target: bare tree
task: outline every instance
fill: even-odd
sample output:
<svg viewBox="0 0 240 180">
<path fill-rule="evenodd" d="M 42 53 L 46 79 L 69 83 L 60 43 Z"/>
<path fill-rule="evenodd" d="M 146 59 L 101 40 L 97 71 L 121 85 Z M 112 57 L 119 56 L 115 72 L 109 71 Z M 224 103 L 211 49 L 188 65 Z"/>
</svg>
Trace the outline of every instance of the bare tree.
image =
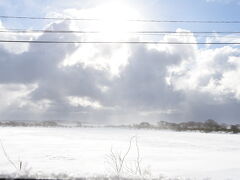
<svg viewBox="0 0 240 180">
<path fill-rule="evenodd" d="M 129 145 L 125 153 L 117 152 L 118 151 L 113 151 L 113 148 L 111 148 L 110 153 L 111 154 L 107 155 L 107 162 L 110 166 L 114 173 L 118 177 L 128 174 L 128 175 L 142 177 L 146 174 L 150 174 L 150 172 L 145 169 L 144 171 L 142 170 L 141 159 L 137 136 L 132 136 L 129 142 Z M 131 150 L 134 142 L 136 149 L 137 152 L 136 159 L 134 159 L 133 164 L 128 161 L 126 159 Z"/>
</svg>

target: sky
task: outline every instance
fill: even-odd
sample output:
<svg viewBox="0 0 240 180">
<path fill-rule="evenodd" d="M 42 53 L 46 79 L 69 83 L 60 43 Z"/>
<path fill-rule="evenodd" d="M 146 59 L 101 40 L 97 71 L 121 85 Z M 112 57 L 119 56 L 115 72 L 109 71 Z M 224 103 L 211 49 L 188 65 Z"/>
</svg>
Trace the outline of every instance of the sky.
<svg viewBox="0 0 240 180">
<path fill-rule="evenodd" d="M 108 123 L 127 124 L 145 121 L 149 122 L 168 121 L 172 122 L 191 121 L 204 121 L 208 119 L 213 119 L 220 123 L 240 123 L 240 47 L 236 45 L 188 45 L 104 44 L 35 44 L 13 43 L 0 43 L 0 120 L 63 120 L 96 123 Z M 32 30 L 36 29 L 100 31 L 100 34 L 79 34 L 75 33 L 67 34 L 31 33 L 0 33 L 0 40 L 31 40 L 78 41 L 153 41 L 176 42 L 240 42 L 240 35 L 231 33 L 222 35 L 214 32 L 225 31 L 239 31 L 240 24 L 173 23 L 154 23 L 130 22 L 125 19 L 176 20 L 225 21 L 237 21 L 240 17 L 240 0 L 198 0 L 194 1 L 186 0 L 177 1 L 157 0 L 108 0 L 104 1 L 100 0 L 0 0 L 0 16 L 62 17 L 67 18 L 97 18 L 101 21 L 32 20 L 22 19 L 10 19 L 0 18 L 0 28 L 5 30 L 14 29 L 23 29 Z M 125 33 L 129 31 L 166 31 L 187 32 L 188 36 L 177 36 L 166 34 L 162 36 L 149 36 Z M 212 31 L 211 37 L 202 37 L 190 32 L 195 31 Z"/>
</svg>

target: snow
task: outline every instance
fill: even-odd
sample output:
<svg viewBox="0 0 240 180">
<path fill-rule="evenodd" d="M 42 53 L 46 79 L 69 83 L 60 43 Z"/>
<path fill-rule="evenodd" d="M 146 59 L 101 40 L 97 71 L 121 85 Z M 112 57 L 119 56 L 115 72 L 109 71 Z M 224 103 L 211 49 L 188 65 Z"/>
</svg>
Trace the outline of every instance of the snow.
<svg viewBox="0 0 240 180">
<path fill-rule="evenodd" d="M 113 152 L 126 152 L 131 137 L 137 136 L 142 168 L 151 172 L 151 177 L 157 177 L 161 176 L 171 178 L 207 179 L 208 178 L 214 180 L 229 179 L 236 180 L 240 178 L 240 135 L 234 134 L 226 134 L 191 132 L 181 132 L 150 130 L 141 130 L 114 128 L 67 128 L 11 127 L 0 127 L 0 138 L 8 155 L 14 163 L 18 166 L 21 160 L 23 163 L 23 169 L 31 174 L 43 174 L 47 175 L 60 174 L 66 174 L 73 177 L 88 177 L 106 175 L 114 175 L 108 157 L 112 148 Z M 17 172 L 7 159 L 1 148 L 0 155 L 0 174 L 12 174 Z M 132 164 L 137 157 L 137 149 L 133 142 L 131 150 L 126 159 L 126 163 Z"/>
</svg>

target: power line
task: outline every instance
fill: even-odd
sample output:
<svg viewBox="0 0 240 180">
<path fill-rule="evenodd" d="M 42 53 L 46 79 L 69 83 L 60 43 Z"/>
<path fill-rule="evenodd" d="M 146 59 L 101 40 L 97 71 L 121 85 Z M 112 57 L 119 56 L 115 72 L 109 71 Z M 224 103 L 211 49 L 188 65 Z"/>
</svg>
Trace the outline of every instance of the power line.
<svg viewBox="0 0 240 180">
<path fill-rule="evenodd" d="M 193 37 L 191 36 L 198 37 L 213 37 L 218 38 L 216 37 L 221 37 L 229 39 L 236 38 L 240 38 L 240 36 L 233 36 L 207 35 L 201 36 L 195 34 L 208 34 L 212 33 L 221 34 L 240 34 L 240 32 L 232 31 L 225 32 L 223 31 L 216 32 L 204 31 L 186 32 L 166 31 L 133 31 L 131 32 L 122 32 L 125 33 L 129 33 L 133 34 L 134 33 L 144 35 L 166 35 L 180 37 Z M 100 34 L 105 32 L 97 31 L 81 31 L 73 30 L 75 31 L 59 30 L 37 30 L 13 29 L 1 30 L 0 28 L 0 33 L 69 33 L 92 34 Z M 30 41 L 32 42 L 26 41 L 17 41 L 16 42 L 29 43 L 77 43 L 142 43 L 163 44 L 160 42 L 145 42 L 147 41 L 141 42 L 93 42 L 80 42 L 76 41 L 71 42 L 65 41 L 57 42 L 59 41 Z M 7 41 L 9 40 L 2 40 L 1 42 L 9 42 Z M 197 43 L 200 44 L 210 44 L 208 43 Z M 224 44 L 233 44 L 231 43 L 221 43 Z M 14 42 L 16 41 L 9 41 L 10 42 Z M 194 34 L 195 35 L 190 35 L 190 34 Z M 172 43 L 175 44 L 177 43 Z"/>
<path fill-rule="evenodd" d="M 214 35 L 194 35 L 184 34 L 186 35 L 182 34 L 177 34 L 177 33 L 175 34 L 161 33 L 153 34 L 154 33 L 147 34 L 144 33 L 144 34 L 139 33 L 142 35 L 159 36 L 163 36 L 178 37 L 188 37 L 203 38 L 217 38 L 232 39 L 236 39 L 240 38 L 240 36 L 231 36 L 233 35 L 229 36 L 217 35 L 218 36 Z M 15 32 L 9 32 L 7 30 L 6 33 L 17 33 Z M 0 31 L 0 33 L 5 32 L 5 31 Z M 16 32 L 19 33 L 23 33 L 21 32 Z M 29 33 L 31 33 L 30 31 Z"/>
<path fill-rule="evenodd" d="M 150 41 L 44 41 L 32 40 L 34 41 L 26 40 L 0 40 L 0 43 L 26 43 L 45 44 L 160 44 L 179 45 L 240 45 L 240 42 L 168 42 Z"/>
<path fill-rule="evenodd" d="M 43 30 L 35 29 L 31 30 L 21 29 L 0 29 L 0 33 L 65 33 L 70 34 L 70 33 L 89 34 L 97 34 L 106 33 L 103 31 L 89 31 L 71 30 Z M 181 31 L 183 32 L 169 31 L 124 31 L 119 33 L 140 34 L 154 34 L 152 35 L 159 34 L 240 34 L 240 31 L 214 31 L 216 32 L 210 31 L 197 31 L 187 32 Z"/>
<path fill-rule="evenodd" d="M 0 18 L 9 19 L 23 19 L 38 20 L 70 20 L 75 21 L 73 20 L 77 21 L 75 20 L 80 21 L 98 21 L 101 19 L 87 18 L 65 18 L 49 17 L 38 17 L 22 16 L 7 16 L 1 15 Z"/>
<path fill-rule="evenodd" d="M 214 20 L 162 20 L 144 19 L 122 19 L 125 21 L 139 22 L 154 23 L 199 23 L 216 24 L 239 24 L 240 22 L 240 21 L 236 20 L 230 20 L 232 21 L 226 20 L 218 20 L 220 21 Z M 69 18 L 51 17 L 41 17 L 23 16 L 14 16 L 0 15 L 0 18 L 9 19 L 21 19 L 38 20 L 58 20 L 75 21 L 102 21 L 102 19 L 94 18 Z"/>
<path fill-rule="evenodd" d="M 197 37 L 201 37 L 205 38 L 210 37 L 223 37 L 229 39 L 236 38 L 240 38 L 240 36 L 231 36 L 211 35 L 197 35 L 200 34 L 240 34 L 240 32 L 234 31 L 230 31 L 208 32 L 197 31 L 195 32 L 185 32 L 165 31 L 132 31 L 130 32 L 123 32 L 120 34 L 131 34 L 142 35 L 161 36 L 165 36 L 165 35 L 177 37 L 193 37 L 191 36 Z M 80 34 L 102 34 L 106 32 L 98 31 L 90 31 L 68 30 L 41 30 L 33 29 L 35 30 L 17 29 L 5 29 L 1 30 L 0 28 L 0 33 L 14 33 L 18 34 L 18 33 L 22 34 L 35 33 L 42 33 L 59 34 L 63 33 L 64 34 L 73 34 L 71 33 Z M 190 35 L 190 34 L 194 34 L 195 35 Z"/>
</svg>

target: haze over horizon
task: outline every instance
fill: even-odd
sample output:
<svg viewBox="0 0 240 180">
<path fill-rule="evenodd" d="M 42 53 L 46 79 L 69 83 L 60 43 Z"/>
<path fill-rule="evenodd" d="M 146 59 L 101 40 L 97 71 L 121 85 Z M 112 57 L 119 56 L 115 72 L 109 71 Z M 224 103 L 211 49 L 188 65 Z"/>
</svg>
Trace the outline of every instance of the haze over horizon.
<svg viewBox="0 0 240 180">
<path fill-rule="evenodd" d="M 94 123 L 137 123 L 142 121 L 155 122 L 163 120 L 172 122 L 189 121 L 204 121 L 208 119 L 213 119 L 220 123 L 239 123 L 240 111 L 240 46 L 239 23 L 174 23 L 140 22 L 130 20 L 197 21 L 238 21 L 240 17 L 239 11 L 240 1 L 236 0 L 199 0 L 193 3 L 189 0 L 176 1 L 158 0 L 149 1 L 145 0 L 127 0 L 117 1 L 83 0 L 79 1 L 73 0 L 48 0 L 44 1 L 36 0 L 0 0 L 0 16 L 6 16 L 83 19 L 98 19 L 82 21 L 78 20 L 5 18 L 0 17 L 0 31 L 25 30 L 21 32 L 0 32 L 0 40 L 23 41 L 55 41 L 102 42 L 106 41 L 115 42 L 165 42 L 165 44 L 93 43 L 86 44 L 80 43 L 46 44 L 24 43 L 0 43 L 0 120 L 77 120 Z M 96 33 L 50 33 L 45 31 L 33 32 L 35 30 L 64 31 L 96 31 Z M 169 31 L 178 33 L 147 34 L 134 33 L 144 31 Z M 169 42 L 188 43 L 194 44 L 168 44 Z M 195 32 L 214 32 L 207 34 L 200 34 Z M 211 44 L 196 44 L 200 42 Z M 213 44 L 212 43 L 226 43 L 229 44 Z"/>
</svg>

